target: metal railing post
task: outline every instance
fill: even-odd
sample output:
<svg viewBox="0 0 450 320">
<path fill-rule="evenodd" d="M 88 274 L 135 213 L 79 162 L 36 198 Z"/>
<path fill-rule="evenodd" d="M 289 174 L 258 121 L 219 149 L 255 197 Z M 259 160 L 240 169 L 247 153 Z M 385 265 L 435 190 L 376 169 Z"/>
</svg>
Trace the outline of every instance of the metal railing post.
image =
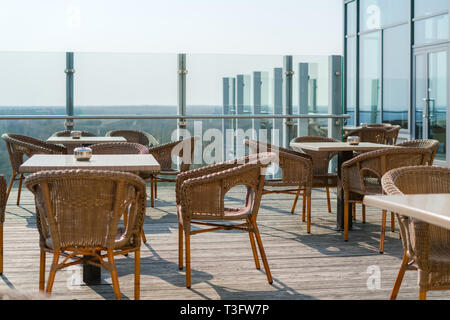
<svg viewBox="0 0 450 320">
<path fill-rule="evenodd" d="M 178 94 L 177 92 L 178 98 L 178 115 L 182 116 L 186 115 L 186 77 L 187 73 L 186 64 L 186 54 L 178 54 Z M 178 136 L 180 139 L 180 130 L 186 129 L 187 124 L 185 119 L 180 118 L 177 123 L 178 131 L 179 131 Z"/>
<path fill-rule="evenodd" d="M 299 76 L 298 74 L 299 81 L 298 85 L 299 95 L 299 115 L 307 115 L 309 112 L 309 67 L 308 63 L 299 63 L 298 68 Z M 298 119 L 298 136 L 309 136 L 309 119 Z"/>
<path fill-rule="evenodd" d="M 293 76 L 294 75 L 293 68 L 293 62 L 292 56 L 284 56 L 284 71 L 285 81 L 283 82 L 284 88 L 284 115 L 293 115 Z M 286 118 L 283 133 L 283 147 L 289 147 L 291 141 L 295 136 L 295 123 L 292 118 Z"/>
<path fill-rule="evenodd" d="M 342 115 L 343 111 L 342 98 L 343 100 L 342 91 L 343 87 L 342 76 L 342 65 L 343 57 L 341 56 L 334 55 L 329 57 L 329 102 L 328 113 L 334 115 Z M 334 138 L 338 140 L 342 140 L 343 124 L 344 120 L 328 119 L 328 136 Z"/>
<path fill-rule="evenodd" d="M 75 72 L 74 67 L 74 52 L 66 52 L 66 68 L 64 71 L 66 75 L 66 113 L 69 117 L 74 115 L 74 72 Z M 73 119 L 66 119 L 65 124 L 64 124 L 67 130 L 74 130 L 74 123 Z"/>
</svg>

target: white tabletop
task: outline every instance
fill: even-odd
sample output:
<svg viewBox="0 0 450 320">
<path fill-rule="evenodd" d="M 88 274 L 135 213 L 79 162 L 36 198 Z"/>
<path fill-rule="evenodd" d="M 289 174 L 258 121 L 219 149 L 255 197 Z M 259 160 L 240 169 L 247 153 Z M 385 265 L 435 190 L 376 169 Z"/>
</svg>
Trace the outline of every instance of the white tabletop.
<svg viewBox="0 0 450 320">
<path fill-rule="evenodd" d="M 425 222 L 449 229 L 450 229 L 450 193 L 448 194 L 426 194 L 404 195 L 387 195 L 365 196 L 363 201 L 365 205 L 372 206 L 385 210 L 418 219 Z"/>
<path fill-rule="evenodd" d="M 146 154 L 131 154 L 109 155 L 93 155 L 89 161 L 77 161 L 73 155 L 49 155 L 39 154 L 33 156 L 25 161 L 19 168 L 19 172 L 24 173 L 29 173 L 46 170 L 82 169 L 111 170 L 132 172 L 155 173 L 160 171 L 160 165 L 152 155 Z"/>
<path fill-rule="evenodd" d="M 113 142 L 126 142 L 127 140 L 123 137 L 117 136 L 119 137 L 101 137 L 83 136 L 78 139 L 75 139 L 71 137 L 58 137 L 54 136 L 47 139 L 47 142 L 55 144 L 71 145 L 92 144 L 100 143 Z"/>
<path fill-rule="evenodd" d="M 396 148 L 396 146 L 392 145 L 379 144 L 367 142 L 361 142 L 357 145 L 351 145 L 346 142 L 303 142 L 299 143 L 290 143 L 291 147 L 295 149 L 301 149 L 313 151 L 322 151 L 327 152 L 334 151 L 370 151 L 389 148 Z"/>
</svg>

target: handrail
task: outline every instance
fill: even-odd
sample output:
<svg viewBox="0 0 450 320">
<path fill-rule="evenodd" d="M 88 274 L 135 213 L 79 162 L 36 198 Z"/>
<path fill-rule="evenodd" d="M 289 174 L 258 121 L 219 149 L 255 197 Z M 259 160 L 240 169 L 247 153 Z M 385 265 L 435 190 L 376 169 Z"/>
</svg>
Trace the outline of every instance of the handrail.
<svg viewBox="0 0 450 320">
<path fill-rule="evenodd" d="M 347 119 L 352 116 L 346 114 L 342 115 L 320 114 L 287 115 L 263 115 L 259 114 L 257 115 L 81 115 L 77 116 L 59 115 L 0 115 L 0 120 L 21 120 L 34 119 L 38 120 L 53 119 L 65 119 L 69 120 L 82 119 L 176 119 L 249 119 Z"/>
</svg>

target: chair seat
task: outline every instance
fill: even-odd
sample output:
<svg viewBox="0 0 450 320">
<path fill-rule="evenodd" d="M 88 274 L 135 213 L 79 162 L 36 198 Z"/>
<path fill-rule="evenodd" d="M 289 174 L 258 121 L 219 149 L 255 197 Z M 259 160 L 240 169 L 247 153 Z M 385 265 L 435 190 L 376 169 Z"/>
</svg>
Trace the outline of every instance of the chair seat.
<svg viewBox="0 0 450 320">
<path fill-rule="evenodd" d="M 311 187 L 315 188 L 328 187 L 326 186 L 332 187 L 336 187 L 337 185 L 337 175 L 331 174 L 327 176 L 313 176 L 313 186 Z"/>
<path fill-rule="evenodd" d="M 200 213 L 203 217 L 195 217 L 195 213 L 192 218 L 195 220 L 209 219 L 207 220 L 215 220 L 219 221 L 221 220 L 225 221 L 240 220 L 244 220 L 251 216 L 252 210 L 251 212 L 251 208 L 229 208 L 225 207 L 224 210 L 224 216 L 219 219 L 219 218 L 213 216 L 209 217 L 208 218 L 207 213 L 202 214 Z M 177 205 L 177 213 L 179 220 L 180 223 L 182 224 L 183 221 L 181 213 L 181 205 Z"/>
<path fill-rule="evenodd" d="M 125 248 L 129 246 L 129 239 L 123 237 L 125 233 L 126 229 L 127 228 L 121 227 L 119 227 L 116 234 L 115 241 L 114 249 L 121 249 Z M 54 249 L 53 242 L 51 238 L 47 238 L 49 239 L 46 239 L 45 244 L 47 248 L 52 250 Z"/>
</svg>

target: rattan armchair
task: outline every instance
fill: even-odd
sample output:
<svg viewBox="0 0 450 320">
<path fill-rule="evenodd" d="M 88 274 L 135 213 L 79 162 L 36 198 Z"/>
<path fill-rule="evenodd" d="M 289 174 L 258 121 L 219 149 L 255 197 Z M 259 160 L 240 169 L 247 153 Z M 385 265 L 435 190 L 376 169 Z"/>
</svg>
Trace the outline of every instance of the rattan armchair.
<svg viewBox="0 0 450 320">
<path fill-rule="evenodd" d="M 311 233 L 311 195 L 313 179 L 313 165 L 311 156 L 307 154 L 284 148 L 269 144 L 265 142 L 245 139 L 244 143 L 249 146 L 251 153 L 255 154 L 263 152 L 274 152 L 277 157 L 277 161 L 273 162 L 281 169 L 281 179 L 266 179 L 264 185 L 271 189 L 263 188 L 263 194 L 279 193 L 295 195 L 295 199 L 291 211 L 293 213 L 296 206 L 296 202 L 299 196 L 302 195 L 304 203 L 306 198 L 307 213 L 305 213 L 305 206 L 303 206 L 302 217 L 302 221 L 307 223 L 307 232 Z"/>
<path fill-rule="evenodd" d="M 147 147 L 153 147 L 159 145 L 159 142 L 150 134 L 144 131 L 132 130 L 114 130 L 107 132 L 105 136 L 120 136 L 124 137 L 127 141 L 128 142 L 134 143 L 138 143 Z"/>
<path fill-rule="evenodd" d="M 167 182 L 174 183 L 177 175 L 190 169 L 193 162 L 194 157 L 195 143 L 201 138 L 197 136 L 149 148 L 149 153 L 153 155 L 160 165 L 161 169 L 158 175 L 154 175 L 145 182 L 150 182 L 151 192 L 151 206 L 154 207 L 154 199 L 157 198 L 157 186 L 158 182 Z M 181 161 L 178 168 L 174 168 L 173 158 L 178 157 Z"/>
<path fill-rule="evenodd" d="M 427 150 L 416 148 L 395 148 L 391 149 L 382 149 L 364 153 L 342 164 L 342 185 L 344 192 L 344 240 L 348 242 L 348 224 L 349 204 L 354 203 L 362 203 L 363 197 L 366 195 L 382 194 L 381 181 L 382 176 L 388 171 L 398 167 L 421 165 L 428 165 L 430 160 L 430 155 Z M 383 211 L 382 218 L 382 223 L 380 239 L 380 253 L 384 253 L 384 243 L 387 211 Z"/>
<path fill-rule="evenodd" d="M 6 194 L 6 184 L 7 186 L 6 180 L 4 176 L 0 174 L 0 275 L 3 274 L 3 227 L 5 220 L 5 212 L 7 199 Z"/>
<path fill-rule="evenodd" d="M 391 301 L 396 299 L 406 270 L 418 270 L 419 298 L 422 300 L 426 299 L 427 292 L 431 290 L 450 290 L 450 230 L 433 225 L 402 215 L 397 215 L 404 249 L 404 253 L 400 269 L 390 296 Z M 381 182 L 384 192 L 389 195 L 402 194 L 450 193 L 450 168 L 444 167 L 419 166 L 400 168 L 390 171 L 384 175 Z"/>
<path fill-rule="evenodd" d="M 100 143 L 89 146 L 91 147 L 93 155 L 98 154 L 148 154 L 148 148 L 145 146 L 138 143 L 122 142 L 113 142 L 111 143 Z M 151 175 L 136 172 L 141 178 L 145 180 L 151 178 Z M 144 231 L 142 231 L 142 239 L 145 244 L 147 241 Z M 124 223 L 126 226 L 127 220 L 127 213 L 124 216 Z"/>
<path fill-rule="evenodd" d="M 265 153 L 223 163 L 208 166 L 198 169 L 187 171 L 178 175 L 176 181 L 176 197 L 179 228 L 179 266 L 180 270 L 184 268 L 183 253 L 183 247 L 185 247 L 186 270 L 186 287 L 191 288 L 191 271 L 190 236 L 200 233 L 218 230 L 238 230 L 248 232 L 256 268 L 261 269 L 255 242 L 255 237 L 268 281 L 272 285 L 272 277 L 256 221 L 260 205 L 264 183 L 266 167 L 274 160 L 275 154 Z M 245 207 L 241 208 L 225 208 L 225 194 L 236 186 L 245 186 L 247 190 L 246 196 Z M 210 227 L 206 229 L 194 230 L 190 227 L 194 224 Z M 212 219 L 220 223 L 204 222 Z"/>
<path fill-rule="evenodd" d="M 381 144 L 385 144 L 387 139 L 388 134 L 388 127 L 383 126 L 381 127 L 363 127 L 346 133 L 343 137 L 343 141 L 346 141 L 349 136 L 357 136 L 359 137 L 361 142 L 369 142 Z"/>
<path fill-rule="evenodd" d="M 396 145 L 401 147 L 416 148 L 421 148 L 425 149 L 429 151 L 431 156 L 430 163 L 430 165 L 432 165 L 434 161 L 435 156 L 439 147 L 439 142 L 438 140 L 430 139 L 420 139 L 416 140 L 406 141 L 404 142 Z"/>
<path fill-rule="evenodd" d="M 52 134 L 52 137 L 70 137 L 71 135 L 71 130 L 65 130 L 63 131 L 59 131 Z M 81 136 L 88 137 L 95 137 L 96 135 L 90 132 L 82 130 L 81 132 Z"/>
<path fill-rule="evenodd" d="M 328 212 L 332 213 L 331 212 L 331 204 L 329 188 L 332 187 L 337 187 L 337 173 L 329 173 L 329 164 L 332 158 L 336 156 L 338 152 L 321 152 L 306 150 L 301 150 L 310 156 L 312 160 L 313 170 L 313 177 L 312 188 L 325 188 L 326 190 Z M 332 138 L 313 136 L 307 136 L 303 137 L 297 137 L 292 141 L 296 143 L 307 142 L 338 142 L 338 140 Z M 305 206 L 305 199 L 303 199 L 303 209 Z M 295 211 L 295 205 L 292 209 L 292 213 Z M 296 203 L 298 199 L 297 195 L 294 203 Z"/>
<path fill-rule="evenodd" d="M 30 157 L 35 154 L 67 154 L 67 149 L 63 146 L 55 145 L 38 139 L 18 134 L 6 133 L 1 136 L 6 143 L 12 169 L 12 175 L 7 192 L 7 199 L 8 199 L 13 185 L 15 181 L 19 181 L 17 200 L 17 205 L 20 205 L 20 200 L 22 184 L 24 176 L 21 172 L 19 175 L 19 169 L 24 161 L 24 156 Z"/>
<path fill-rule="evenodd" d="M 77 264 L 88 264 L 107 269 L 111 274 L 115 298 L 121 300 L 121 296 L 114 256 L 135 252 L 135 286 L 134 295 L 135 299 L 139 299 L 140 293 L 140 257 L 141 233 L 146 207 L 146 189 L 144 181 L 135 174 L 113 171 L 91 170 L 56 170 L 54 171 L 43 171 L 35 173 L 25 179 L 25 184 L 35 197 L 37 226 L 39 232 L 41 253 L 40 265 L 39 288 L 43 292 L 45 285 L 45 259 L 46 253 L 53 253 L 53 260 L 47 283 L 46 292 L 51 294 L 56 272 L 66 267 Z M 126 227 L 119 227 L 119 222 L 125 211 L 128 215 L 128 223 Z M 60 257 L 64 257 L 63 262 L 59 261 Z M 103 258 L 108 258 L 106 263 Z"/>
<path fill-rule="evenodd" d="M 385 144 L 391 145 L 395 145 L 397 142 L 398 136 L 401 129 L 401 126 L 399 125 L 394 125 L 390 127 L 387 127 L 386 138 Z"/>
</svg>

